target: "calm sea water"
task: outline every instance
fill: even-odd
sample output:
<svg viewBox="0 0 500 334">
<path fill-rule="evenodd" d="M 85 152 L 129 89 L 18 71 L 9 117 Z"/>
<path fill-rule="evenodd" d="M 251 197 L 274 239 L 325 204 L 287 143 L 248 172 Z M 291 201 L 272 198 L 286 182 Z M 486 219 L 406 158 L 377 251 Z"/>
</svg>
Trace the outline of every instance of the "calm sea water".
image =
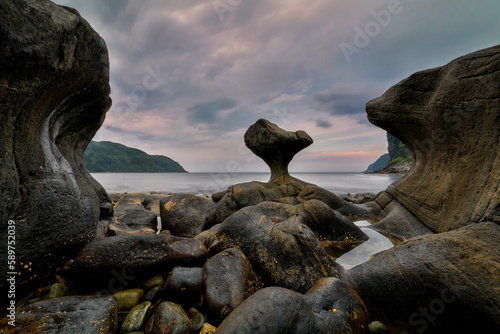
<svg viewBox="0 0 500 334">
<path fill-rule="evenodd" d="M 267 182 L 270 177 L 270 173 L 92 173 L 93 177 L 110 193 L 129 193 L 153 191 L 171 193 L 189 193 L 210 194 L 227 189 L 231 185 L 239 183 L 254 181 Z M 293 176 L 307 182 L 317 185 L 337 194 L 370 192 L 376 193 L 385 189 L 401 176 L 395 175 L 386 175 L 355 173 L 292 173 Z"/>
</svg>

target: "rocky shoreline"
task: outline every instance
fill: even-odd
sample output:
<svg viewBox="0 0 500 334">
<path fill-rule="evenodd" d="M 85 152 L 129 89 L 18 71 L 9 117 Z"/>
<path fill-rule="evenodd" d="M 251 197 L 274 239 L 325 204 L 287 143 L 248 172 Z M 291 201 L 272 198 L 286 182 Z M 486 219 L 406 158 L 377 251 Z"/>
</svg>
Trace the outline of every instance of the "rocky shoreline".
<svg viewBox="0 0 500 334">
<path fill-rule="evenodd" d="M 58 6 L 47 0 L 0 1 L 0 59 L 0 123 L 2 127 L 0 183 L 2 236 L 6 246 L 10 230 L 15 226 L 15 276 L 1 266 L 0 293 L 11 298 L 9 306 L 0 305 L 1 333 L 270 333 L 497 333 L 500 328 L 500 161 L 500 45 L 456 59 L 445 66 L 415 73 L 366 105 L 368 120 L 399 138 L 411 152 L 415 163 L 408 173 L 379 194 L 336 195 L 320 187 L 297 179 L 288 173 L 288 166 L 294 155 L 314 142 L 305 131 L 286 131 L 261 118 L 245 132 L 245 145 L 271 168 L 270 181 L 236 184 L 210 198 L 188 194 L 110 195 L 89 175 L 82 162 L 83 152 L 102 122 L 110 105 L 108 57 L 105 43 L 75 9 Z M 371 220 L 370 231 L 377 231 L 393 238 L 395 245 L 346 270 L 335 258 L 370 242 L 369 233 L 352 222 L 359 219 Z M 2 248 L 1 258 L 8 259 L 7 247 Z"/>
</svg>

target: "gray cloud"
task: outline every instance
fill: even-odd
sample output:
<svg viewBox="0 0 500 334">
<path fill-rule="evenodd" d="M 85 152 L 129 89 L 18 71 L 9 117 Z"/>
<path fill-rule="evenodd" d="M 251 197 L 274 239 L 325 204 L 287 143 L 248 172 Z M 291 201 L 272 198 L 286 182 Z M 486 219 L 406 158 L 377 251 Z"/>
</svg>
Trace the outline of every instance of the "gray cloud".
<svg viewBox="0 0 500 334">
<path fill-rule="evenodd" d="M 350 86 L 337 86 L 329 90 L 316 92 L 313 97 L 317 110 L 325 111 L 332 115 L 341 116 L 349 115 L 353 116 L 357 116 L 361 114 L 365 114 L 365 103 L 378 95 L 377 89 L 371 88 L 363 89 L 362 87 Z"/>
<path fill-rule="evenodd" d="M 215 123 L 219 121 L 219 112 L 225 110 L 231 109 L 238 105 L 238 101 L 232 99 L 224 98 L 216 100 L 195 105 L 190 107 L 186 109 L 187 115 L 189 119 L 192 123 Z"/>
<path fill-rule="evenodd" d="M 316 122 L 316 127 L 323 128 L 329 128 L 333 126 L 333 124 L 326 120 L 318 119 L 314 122 Z"/>
<path fill-rule="evenodd" d="M 392 17 L 390 22 L 347 64 L 339 46 L 343 42 L 353 44 L 356 26 L 362 29 L 373 19 L 370 11 L 387 8 L 387 1 L 356 1 L 306 0 L 292 2 L 284 0 L 225 2 L 234 4 L 232 10 L 225 12 L 222 23 L 212 1 L 156 0 L 141 1 L 127 0 L 59 0 L 68 6 L 76 8 L 106 41 L 109 51 L 113 105 L 107 115 L 104 131 L 118 141 L 134 142 L 136 147 L 141 148 L 153 141 L 174 147 L 182 147 L 178 159 L 190 170 L 197 170 L 197 150 L 205 143 L 217 140 L 226 140 L 211 148 L 203 146 L 203 150 L 215 158 L 220 154 L 218 147 L 233 147 L 235 140 L 241 139 L 244 129 L 261 117 L 267 117 L 290 130 L 306 127 L 326 137 L 350 126 L 349 131 L 368 132 L 375 130 L 366 120 L 365 105 L 367 101 L 382 94 L 387 88 L 415 71 L 442 65 L 454 58 L 479 49 L 497 44 L 500 21 L 496 18 L 500 8 L 499 0 L 483 0 L 480 5 L 468 0 L 444 1 L 422 0 L 417 1 L 401 0 L 403 11 Z M 132 109 L 123 104 L 143 82 L 149 68 L 158 68 L 168 74 L 158 87 L 146 91 L 146 95 Z M 213 169 L 224 169 L 224 159 L 214 159 Z M 324 146 L 325 151 L 334 151 L 338 145 Z M 276 116 L 275 109 L 287 113 Z"/>
</svg>

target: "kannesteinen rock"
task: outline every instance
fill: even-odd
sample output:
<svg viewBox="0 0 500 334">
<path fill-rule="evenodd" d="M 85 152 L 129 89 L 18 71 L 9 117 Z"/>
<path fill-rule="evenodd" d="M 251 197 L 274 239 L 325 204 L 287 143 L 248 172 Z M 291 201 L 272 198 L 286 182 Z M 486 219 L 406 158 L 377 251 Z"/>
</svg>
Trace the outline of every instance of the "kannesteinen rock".
<svg viewBox="0 0 500 334">
<path fill-rule="evenodd" d="M 16 268 L 8 268 L 5 264 L 0 267 L 0 290 L 4 291 L 7 282 L 5 278 L 7 270 L 20 272 L 17 278 L 18 295 L 36 285 L 58 266 L 60 266 L 93 238 L 99 216 L 100 200 L 106 200 L 107 195 L 104 189 L 91 177 L 83 166 L 83 151 L 101 125 L 111 104 L 110 98 L 108 56 L 105 42 L 74 9 L 59 6 L 47 0 L 0 0 L 0 9 L 0 213 L 2 245 L 7 245 L 7 222 L 12 219 L 15 223 L 16 245 Z M 6 262 L 6 247 L 1 247 L 0 257 Z"/>
<path fill-rule="evenodd" d="M 401 139 L 410 150 L 415 159 L 413 170 L 383 191 L 371 205 L 384 217 L 374 228 L 406 236 L 409 240 L 389 250 L 376 254 L 373 259 L 351 269 L 342 278 L 351 283 L 366 304 L 372 320 L 382 320 L 393 332 L 428 333 L 496 333 L 500 327 L 500 291 L 498 287 L 500 276 L 500 225 L 500 45 L 456 59 L 445 66 L 416 73 L 388 90 L 384 95 L 368 103 L 367 110 L 369 120 Z"/>
<path fill-rule="evenodd" d="M 293 180 L 288 171 L 288 166 L 290 162 L 297 153 L 303 149 L 311 145 L 313 142 L 312 138 L 304 131 L 298 131 L 294 132 L 286 131 L 280 128 L 275 124 L 260 118 L 257 122 L 248 128 L 244 136 L 246 146 L 255 154 L 264 160 L 265 163 L 270 167 L 271 173 L 271 177 L 269 182 L 278 181 L 282 183 L 286 183 Z"/>
</svg>

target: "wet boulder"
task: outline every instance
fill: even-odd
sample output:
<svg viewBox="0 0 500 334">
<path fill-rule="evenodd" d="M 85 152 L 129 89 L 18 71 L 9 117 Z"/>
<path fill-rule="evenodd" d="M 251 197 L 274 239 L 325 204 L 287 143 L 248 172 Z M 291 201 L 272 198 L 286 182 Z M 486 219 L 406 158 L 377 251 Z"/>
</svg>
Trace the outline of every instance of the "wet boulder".
<svg viewBox="0 0 500 334">
<path fill-rule="evenodd" d="M 173 235 L 185 237 L 192 237 L 198 234 L 207 228 L 206 218 L 209 211 L 215 204 L 212 200 L 203 197 L 190 194 L 177 194 L 171 197 L 161 199 L 160 204 L 160 212 L 162 224 L 162 228 L 170 231 Z"/>
<path fill-rule="evenodd" d="M 1 333 L 20 334 L 38 333 L 59 334 L 88 333 L 91 334 L 115 334 L 117 325 L 117 302 L 112 296 L 94 297 L 89 297 L 75 296 L 44 300 L 24 307 L 17 311 L 16 316 L 15 326 L 6 325 L 5 327 L 0 327 Z"/>
<path fill-rule="evenodd" d="M 304 218 L 300 216 L 292 216 L 285 220 L 277 220 L 268 215 L 259 206 L 253 206 L 241 209 L 232 215 L 223 222 L 200 234 L 195 238 L 202 241 L 209 248 L 210 254 L 215 254 L 229 248 L 238 248 L 246 255 L 257 275 L 261 276 L 264 284 L 284 287 L 301 292 L 305 292 L 320 279 L 326 277 L 338 277 L 338 268 L 340 268 L 326 252 L 315 235 L 308 226 L 303 223 Z"/>
<path fill-rule="evenodd" d="M 223 334 L 234 333 L 255 333 L 264 334 L 287 333 L 291 334 L 314 333 L 349 334 L 364 333 L 367 328 L 368 314 L 363 302 L 352 288 L 341 280 L 333 278 L 324 278 L 319 281 L 308 291 L 303 295 L 287 289 L 276 287 L 270 287 L 259 291 L 246 300 L 227 317 L 217 329 L 217 333 Z"/>
<path fill-rule="evenodd" d="M 230 248 L 219 253 L 208 260 L 204 266 L 205 275 L 204 286 L 204 290 L 205 304 L 208 310 L 210 323 L 217 325 L 240 304 L 254 293 L 260 288 L 259 282 L 247 257 L 238 248 Z"/>
</svg>

